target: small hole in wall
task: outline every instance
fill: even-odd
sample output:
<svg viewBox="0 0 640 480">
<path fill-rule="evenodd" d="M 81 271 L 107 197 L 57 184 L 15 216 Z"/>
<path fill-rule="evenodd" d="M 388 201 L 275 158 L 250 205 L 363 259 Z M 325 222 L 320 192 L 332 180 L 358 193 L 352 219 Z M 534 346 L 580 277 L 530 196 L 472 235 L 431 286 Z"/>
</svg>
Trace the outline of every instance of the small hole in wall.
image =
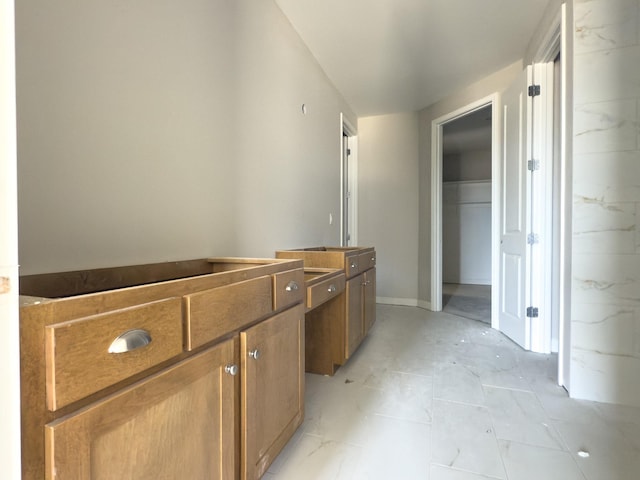
<svg viewBox="0 0 640 480">
<path fill-rule="evenodd" d="M 307 114 L 307 109 L 306 104 L 302 104 L 301 109 L 302 114 L 305 115 Z"/>
</svg>

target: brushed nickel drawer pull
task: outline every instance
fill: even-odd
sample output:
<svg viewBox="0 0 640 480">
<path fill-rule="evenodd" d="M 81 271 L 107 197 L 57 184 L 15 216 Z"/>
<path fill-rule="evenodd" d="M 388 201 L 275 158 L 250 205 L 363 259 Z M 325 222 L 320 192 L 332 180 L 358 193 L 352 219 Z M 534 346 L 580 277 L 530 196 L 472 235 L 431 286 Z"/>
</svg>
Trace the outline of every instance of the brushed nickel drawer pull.
<svg viewBox="0 0 640 480">
<path fill-rule="evenodd" d="M 141 329 L 134 329 L 123 333 L 113 340 L 108 350 L 108 353 L 116 354 L 129 352 L 146 346 L 151 343 L 152 339 L 148 331 Z"/>
<path fill-rule="evenodd" d="M 233 376 L 237 375 L 238 371 L 238 366 L 234 364 L 230 364 L 225 366 L 225 372 L 230 375 Z"/>
<path fill-rule="evenodd" d="M 355 263 L 351 263 L 351 268 L 356 268 L 356 264 Z"/>
<path fill-rule="evenodd" d="M 286 285 L 285 290 L 285 291 L 289 292 L 293 291 L 297 291 L 299 287 L 296 281 L 291 281 Z"/>
<path fill-rule="evenodd" d="M 331 284 L 328 289 L 329 294 L 330 293 L 334 293 L 337 290 L 335 285 Z"/>
</svg>

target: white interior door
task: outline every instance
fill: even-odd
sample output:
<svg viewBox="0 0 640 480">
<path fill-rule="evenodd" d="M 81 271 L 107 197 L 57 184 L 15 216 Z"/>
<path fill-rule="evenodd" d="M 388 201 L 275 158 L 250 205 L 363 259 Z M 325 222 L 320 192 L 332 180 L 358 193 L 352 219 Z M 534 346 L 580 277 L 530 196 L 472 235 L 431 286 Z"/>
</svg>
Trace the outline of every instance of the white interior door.
<svg viewBox="0 0 640 480">
<path fill-rule="evenodd" d="M 528 270 L 529 259 L 527 246 L 528 208 L 529 195 L 527 186 L 528 134 L 530 127 L 530 99 L 528 95 L 528 88 L 532 79 L 532 68 L 528 67 L 502 96 L 503 116 L 503 145 L 501 167 L 502 176 L 500 180 L 502 211 L 500 226 L 501 233 L 500 264 L 499 326 L 500 330 L 525 349 L 530 349 L 530 327 L 526 313 L 526 306 L 530 290 Z"/>
<path fill-rule="evenodd" d="M 548 106 L 552 93 L 548 65 L 538 64 L 526 68 L 512 85 L 503 95 L 503 142 L 500 185 L 501 193 L 500 246 L 499 329 L 524 349 L 548 353 L 550 341 L 550 311 L 549 305 L 550 291 L 550 229 L 546 228 L 550 220 L 550 212 L 547 206 L 547 195 L 548 174 L 551 170 L 550 137 L 548 133 L 552 120 Z M 535 83 L 537 90 L 529 91 Z"/>
</svg>

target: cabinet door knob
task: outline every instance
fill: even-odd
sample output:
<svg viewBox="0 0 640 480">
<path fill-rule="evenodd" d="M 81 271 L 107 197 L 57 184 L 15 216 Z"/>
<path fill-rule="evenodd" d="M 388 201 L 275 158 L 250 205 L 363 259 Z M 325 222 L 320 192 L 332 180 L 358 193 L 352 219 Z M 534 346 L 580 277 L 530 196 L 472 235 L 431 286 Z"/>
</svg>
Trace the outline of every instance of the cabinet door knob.
<svg viewBox="0 0 640 480">
<path fill-rule="evenodd" d="M 238 372 L 238 366 L 234 364 L 230 364 L 226 366 L 225 367 L 225 372 L 230 375 L 233 376 L 235 376 Z"/>
<path fill-rule="evenodd" d="M 334 293 L 337 290 L 335 285 L 331 284 L 328 289 L 329 294 L 330 293 Z"/>
<path fill-rule="evenodd" d="M 253 358 L 254 360 L 258 360 L 261 355 L 260 351 L 258 349 L 254 349 L 249 352 L 249 357 Z"/>
<path fill-rule="evenodd" d="M 298 284 L 294 281 L 291 281 L 286 285 L 285 290 L 285 291 L 289 292 L 293 291 L 297 291 L 299 288 Z"/>
<path fill-rule="evenodd" d="M 152 339 L 148 331 L 141 329 L 133 329 L 123 333 L 114 339 L 108 349 L 108 353 L 116 354 L 129 352 L 148 345 L 151 343 Z"/>
<path fill-rule="evenodd" d="M 351 263 L 351 268 L 356 268 L 356 264 L 355 263 Z"/>
</svg>

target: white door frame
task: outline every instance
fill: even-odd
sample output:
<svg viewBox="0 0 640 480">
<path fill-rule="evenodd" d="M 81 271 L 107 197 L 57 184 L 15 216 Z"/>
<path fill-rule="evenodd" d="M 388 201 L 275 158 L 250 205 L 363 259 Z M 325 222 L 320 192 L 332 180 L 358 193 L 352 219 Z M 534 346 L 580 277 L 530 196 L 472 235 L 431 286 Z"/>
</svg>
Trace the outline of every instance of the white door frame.
<svg viewBox="0 0 640 480">
<path fill-rule="evenodd" d="M 500 164 L 500 152 L 499 131 L 501 118 L 498 92 L 490 95 L 433 120 L 431 128 L 431 311 L 442 311 L 442 148 L 443 126 L 451 121 L 487 106 L 492 106 L 492 180 L 491 195 L 492 199 L 491 281 L 495 287 L 498 278 L 499 268 L 499 215 L 500 195 L 498 183 Z M 497 308 L 493 308 L 491 322 L 493 328 L 498 328 Z M 492 287 L 492 304 L 497 306 L 497 295 L 498 289 Z"/>
<path fill-rule="evenodd" d="M 358 222 L 357 214 L 358 210 L 358 186 L 357 177 L 358 173 L 357 164 L 358 153 L 357 130 L 344 114 L 340 112 L 340 196 L 340 245 L 347 246 L 344 240 L 344 236 L 345 194 L 345 171 L 344 167 L 345 163 L 344 148 L 342 148 L 343 136 L 348 137 L 348 147 L 350 151 L 347 176 L 347 187 L 351 195 L 348 207 L 347 218 L 349 225 L 348 229 L 350 233 L 349 245 L 353 246 L 358 245 L 358 234 L 357 230 Z"/>
<path fill-rule="evenodd" d="M 0 377 L 3 381 L 3 387 L 0 393 L 0 408 L 3 420 L 0 424 L 0 462 L 3 478 L 10 480 L 17 480 L 21 478 L 20 401 L 19 310 L 18 303 L 18 242 L 17 197 L 16 111 L 14 2 L 0 2 L 0 319 Z"/>
<path fill-rule="evenodd" d="M 559 193 L 558 204 L 553 206 L 559 216 L 558 244 L 553 246 L 559 267 L 557 282 L 557 289 L 554 293 L 557 297 L 557 303 L 553 305 L 553 315 L 557 317 L 558 329 L 558 384 L 569 390 L 570 382 L 569 376 L 570 352 L 571 343 L 570 339 L 571 283 L 571 222 L 572 214 L 571 155 L 570 131 L 571 125 L 569 120 L 572 107 L 568 93 L 569 81 L 567 63 L 568 47 L 567 43 L 572 31 L 568 24 L 566 4 L 563 3 L 540 43 L 540 47 L 533 57 L 533 62 L 552 62 L 560 52 L 560 126 L 554 126 L 554 132 L 560 133 L 560 164 Z"/>
</svg>

